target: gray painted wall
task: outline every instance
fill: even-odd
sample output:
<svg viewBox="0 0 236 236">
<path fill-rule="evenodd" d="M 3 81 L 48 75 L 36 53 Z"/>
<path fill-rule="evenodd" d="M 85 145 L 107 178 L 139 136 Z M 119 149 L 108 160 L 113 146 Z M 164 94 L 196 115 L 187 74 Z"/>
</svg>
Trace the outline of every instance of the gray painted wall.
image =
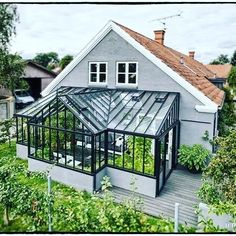
<svg viewBox="0 0 236 236">
<path fill-rule="evenodd" d="M 9 97 L 4 98 L 6 99 L 1 99 L 0 102 L 0 120 L 3 120 L 12 118 L 15 112 L 15 100 L 13 96 L 9 96 Z"/>
<path fill-rule="evenodd" d="M 22 158 L 20 159 L 25 159 L 25 161 L 28 157 L 28 146 L 19 144 L 16 144 L 16 153 L 17 157 Z"/>
<path fill-rule="evenodd" d="M 41 91 L 42 91 L 52 82 L 54 78 L 42 78 L 41 81 Z"/>
<path fill-rule="evenodd" d="M 31 158 L 28 158 L 28 169 L 31 171 L 43 171 L 50 170 L 50 172 L 52 179 L 65 184 L 73 187 L 80 190 L 85 190 L 88 192 L 93 193 L 93 176 L 92 176 L 75 171 L 61 167 L 57 166 L 54 166 L 45 162 L 36 160 Z"/>
<path fill-rule="evenodd" d="M 93 194 L 93 176 L 92 176 L 75 171 L 58 166 L 57 166 L 41 161 L 30 158 L 28 158 L 28 167 L 29 171 L 49 171 L 51 176 L 53 180 L 60 182 L 73 187 L 79 190 L 85 190 Z M 119 187 L 129 190 L 131 190 L 130 184 L 134 176 L 135 180 L 135 187 L 137 187 L 136 192 L 153 197 L 155 197 L 156 189 L 156 180 L 151 178 L 123 171 L 109 167 L 106 167 L 100 171 L 96 176 L 96 190 L 99 190 L 101 188 L 101 184 L 102 178 L 106 175 L 110 177 L 111 185 Z"/>
<path fill-rule="evenodd" d="M 117 34 L 112 30 L 66 77 L 57 87 L 63 86 L 69 86 L 88 87 L 89 78 L 88 69 L 89 62 L 94 61 L 104 61 L 108 62 L 108 88 L 116 88 L 116 61 L 138 61 L 138 89 L 142 90 L 178 92 L 181 94 L 180 99 L 180 119 L 185 119 L 197 121 L 206 121 L 211 122 L 211 125 L 207 125 L 198 123 L 186 123 L 181 126 L 181 144 L 189 144 L 200 143 L 211 149 L 210 144 L 202 140 L 202 136 L 207 129 L 212 139 L 213 129 L 214 114 L 206 113 L 200 113 L 195 110 L 195 105 L 202 105 L 199 101 L 151 62 Z"/>
<path fill-rule="evenodd" d="M 129 190 L 131 190 L 131 188 L 130 184 L 132 180 L 132 176 L 133 177 L 136 179 L 135 182 L 135 187 L 137 187 L 136 193 L 137 192 L 148 196 L 155 197 L 156 189 L 156 180 L 154 179 L 124 171 L 109 167 L 106 167 L 106 171 L 107 175 L 111 178 L 111 183 L 114 187 L 115 186 Z"/>
<path fill-rule="evenodd" d="M 203 220 L 207 221 L 206 220 L 212 219 L 213 223 L 213 224 L 216 228 L 217 226 L 221 228 L 222 229 L 226 229 L 232 232 L 236 232 L 232 230 L 235 226 L 235 223 L 231 223 L 233 222 L 233 217 L 230 215 L 226 214 L 220 215 L 216 215 L 216 214 L 211 212 L 210 209 L 210 208 L 207 204 L 201 203 L 199 203 L 199 207 L 200 213 L 198 216 L 198 221 L 199 223 L 203 221 Z M 203 225 L 200 224 L 198 228 L 203 229 Z"/>
</svg>

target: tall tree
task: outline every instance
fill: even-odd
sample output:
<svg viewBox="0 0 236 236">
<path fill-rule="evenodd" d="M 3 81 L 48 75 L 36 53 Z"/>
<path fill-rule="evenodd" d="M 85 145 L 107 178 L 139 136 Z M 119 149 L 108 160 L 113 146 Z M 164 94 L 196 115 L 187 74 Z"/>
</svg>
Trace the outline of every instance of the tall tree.
<svg viewBox="0 0 236 236">
<path fill-rule="evenodd" d="M 234 66 L 236 66 L 236 50 L 235 50 L 231 58 L 231 64 Z"/>
<path fill-rule="evenodd" d="M 19 18 L 19 15 L 18 17 L 16 6 L 11 4 L 0 4 L 0 47 L 2 50 L 6 50 L 8 47 L 10 43 L 12 36 L 16 34 L 16 30 L 15 23 L 18 22 Z"/>
<path fill-rule="evenodd" d="M 221 54 L 220 56 L 219 56 L 211 62 L 209 63 L 213 65 L 222 64 L 226 64 L 230 62 L 229 57 L 228 59 L 228 55 Z"/>
<path fill-rule="evenodd" d="M 232 66 L 231 70 L 229 74 L 228 79 L 229 86 L 236 95 L 236 66 Z"/>
<path fill-rule="evenodd" d="M 15 54 L 9 54 L 9 48 L 11 39 L 16 33 L 16 29 L 15 25 L 19 19 L 17 12 L 16 6 L 12 4 L 0 4 L 0 84 L 6 88 L 13 92 L 15 88 L 21 88 L 26 86 L 24 82 L 22 81 L 21 77 L 24 71 L 24 63 L 22 59 L 19 55 Z"/>
<path fill-rule="evenodd" d="M 0 77 L 1 85 L 8 89 L 13 93 L 15 89 L 28 89 L 28 84 L 25 80 L 21 79 L 20 79 L 24 72 L 25 62 L 19 55 L 15 54 L 7 54 L 7 55 L 1 58 L 1 61 L 2 67 L 0 70 Z"/>
<path fill-rule="evenodd" d="M 49 52 L 47 53 L 39 53 L 33 58 L 33 62 L 34 61 L 40 65 L 41 65 L 51 70 L 51 69 L 55 68 L 58 64 L 59 62 L 59 58 L 57 53 L 55 52 Z"/>
<path fill-rule="evenodd" d="M 71 55 L 67 55 L 63 57 L 60 61 L 59 66 L 60 64 L 61 69 L 63 69 L 73 60 L 73 56 Z"/>
<path fill-rule="evenodd" d="M 232 94 L 230 90 L 230 87 L 225 87 L 223 89 L 225 93 L 225 99 L 224 104 L 222 108 L 219 112 L 219 117 L 218 122 L 219 132 L 220 136 L 224 136 L 227 135 L 230 129 L 231 128 L 236 124 L 236 120 L 235 105 L 233 99 L 234 96 Z"/>
</svg>

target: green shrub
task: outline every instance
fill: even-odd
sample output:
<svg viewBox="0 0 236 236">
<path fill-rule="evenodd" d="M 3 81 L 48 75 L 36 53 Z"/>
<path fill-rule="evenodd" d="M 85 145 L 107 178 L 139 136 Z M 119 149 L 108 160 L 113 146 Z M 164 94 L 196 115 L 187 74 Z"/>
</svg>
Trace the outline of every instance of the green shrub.
<svg viewBox="0 0 236 236">
<path fill-rule="evenodd" d="M 215 157 L 212 158 L 208 166 L 203 173 L 203 184 L 200 191 L 199 195 L 206 203 L 211 204 L 216 203 L 220 201 L 225 202 L 231 202 L 236 204 L 236 130 L 231 130 L 228 136 L 224 137 L 220 137 L 216 138 L 215 142 L 219 147 Z M 210 186 L 215 195 L 214 201 L 209 197 L 207 191 L 204 191 L 205 188 L 210 188 L 205 186 Z"/>
<path fill-rule="evenodd" d="M 179 163 L 185 166 L 190 170 L 192 170 L 196 169 L 197 171 L 201 171 L 206 167 L 207 161 L 210 155 L 210 154 L 209 150 L 208 150 L 201 145 L 200 144 L 196 144 L 192 146 L 185 145 L 181 145 L 179 151 Z"/>
<path fill-rule="evenodd" d="M 216 151 L 216 156 L 212 158 L 209 164 L 203 173 L 203 182 L 198 192 L 198 196 L 200 197 L 202 201 L 209 205 L 213 212 L 219 215 L 226 214 L 230 214 L 233 218 L 235 224 L 236 220 L 236 130 L 230 130 L 228 136 L 223 137 L 219 137 L 215 139 L 215 144 L 217 144 L 219 148 L 217 152 Z"/>
<path fill-rule="evenodd" d="M 129 199 L 120 204 L 114 202 L 112 194 L 109 190 L 110 183 L 106 178 L 103 183 L 103 190 L 106 192 L 104 198 L 84 192 L 78 191 L 72 188 L 56 182 L 52 180 L 52 200 L 49 199 L 47 193 L 47 180 L 45 174 L 34 172 L 29 172 L 27 169 L 26 161 L 16 158 L 14 149 L 9 149 L 7 143 L 0 145 L 0 164 L 2 172 L 1 176 L 4 178 L 4 173 L 7 174 L 8 183 L 2 181 L 3 187 L 8 192 L 7 186 L 13 186 L 15 190 L 15 195 L 13 191 L 9 192 L 3 196 L 2 203 L 0 203 L 0 214 L 3 215 L 4 207 L 9 205 L 9 218 L 10 222 L 9 226 L 4 226 L 3 220 L 0 220 L 0 232 L 19 232 L 26 231 L 30 232 L 34 231 L 38 232 L 47 231 L 48 227 L 47 223 L 48 217 L 48 205 L 50 200 L 52 206 L 53 232 L 133 232 L 150 232 L 154 233 L 159 232 L 173 232 L 174 226 L 173 222 L 168 219 L 157 217 L 153 217 L 145 214 L 140 211 L 139 203 L 132 194 Z M 193 232 L 192 228 L 180 226 L 180 232 Z M 14 178 L 11 182 L 11 173 Z"/>
</svg>

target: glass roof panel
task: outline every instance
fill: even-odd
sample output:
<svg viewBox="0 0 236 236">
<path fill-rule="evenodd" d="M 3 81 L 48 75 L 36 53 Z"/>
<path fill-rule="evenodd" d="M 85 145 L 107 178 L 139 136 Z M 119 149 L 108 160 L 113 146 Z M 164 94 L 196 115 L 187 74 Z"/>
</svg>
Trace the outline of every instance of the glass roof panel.
<svg viewBox="0 0 236 236">
<path fill-rule="evenodd" d="M 20 115 L 29 116 L 31 117 L 38 113 L 42 108 L 48 104 L 54 99 L 56 98 L 58 92 L 60 94 L 66 92 L 70 92 L 70 91 L 75 88 L 69 87 L 62 87 L 47 96 L 39 99 L 30 105 L 26 107 L 17 113 L 16 115 Z M 79 89 L 81 90 L 81 88 L 76 88 Z"/>
<path fill-rule="evenodd" d="M 145 105 L 150 98 L 152 94 L 151 92 L 143 92 L 141 95 L 141 97 L 135 94 L 136 95 L 132 97 L 136 100 L 133 107 L 128 110 L 128 111 L 123 113 L 123 119 L 120 120 L 115 127 L 115 129 L 120 130 L 127 130 L 127 128 L 134 124 L 137 116 L 143 110 L 143 106 L 145 106 Z"/>
<path fill-rule="evenodd" d="M 136 109 L 140 108 L 141 104 L 138 100 L 134 100 L 132 96 L 133 94 L 131 93 L 127 94 L 123 94 L 123 93 L 119 96 L 123 97 L 123 99 L 121 103 L 114 109 L 113 108 L 113 113 L 111 112 L 110 116 L 112 117 L 109 121 L 108 127 L 112 129 L 116 128 L 123 120 L 125 124 L 129 119 L 130 119 L 132 115 L 132 110 L 133 112 L 136 106 Z M 140 91 L 139 95 L 141 93 Z M 112 114 L 114 113 L 115 115 Z"/>
<path fill-rule="evenodd" d="M 153 121 L 155 128 L 155 132 L 156 134 L 159 129 L 160 129 L 162 124 L 164 120 L 163 120 L 167 114 L 173 102 L 177 95 L 176 94 L 172 94 L 170 93 L 167 98 L 165 102 L 160 110 L 156 116 L 154 121 Z"/>
<path fill-rule="evenodd" d="M 51 112 L 57 112 L 55 107 L 57 98 L 58 97 L 64 107 L 64 104 L 91 132 L 96 133 L 106 129 L 112 129 L 126 132 L 147 134 L 153 136 L 157 135 L 157 132 L 163 124 L 163 120 L 168 112 L 177 95 L 176 93 L 149 91 L 103 89 L 63 87 L 57 91 L 39 100 L 29 107 L 21 111 L 17 114 L 28 115 L 31 117 L 36 116 L 44 107 L 43 115 L 46 116 L 49 114 L 49 105 Z"/>
<path fill-rule="evenodd" d="M 135 128 L 135 132 L 141 133 L 145 133 L 146 129 L 147 130 L 156 114 L 158 112 L 162 105 L 162 103 L 159 103 L 154 100 L 150 107 L 149 108 L 146 112 L 147 113 L 141 113 L 137 119 L 137 127 Z"/>
</svg>

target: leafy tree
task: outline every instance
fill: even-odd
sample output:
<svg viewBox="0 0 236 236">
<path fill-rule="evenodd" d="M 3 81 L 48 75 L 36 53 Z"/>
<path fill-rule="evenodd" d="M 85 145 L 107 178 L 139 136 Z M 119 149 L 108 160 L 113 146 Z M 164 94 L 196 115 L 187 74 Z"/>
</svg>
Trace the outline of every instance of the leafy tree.
<svg viewBox="0 0 236 236">
<path fill-rule="evenodd" d="M 216 138 L 215 142 L 219 147 L 215 157 L 213 157 L 208 166 L 204 172 L 204 181 L 199 193 L 200 197 L 208 204 L 228 203 L 236 204 L 236 183 L 235 179 L 236 173 L 236 130 L 231 129 L 228 136 L 224 137 L 220 137 Z"/>
<path fill-rule="evenodd" d="M 23 59 L 19 55 L 15 54 L 7 54 L 9 53 L 0 55 L 0 81 L 1 85 L 8 89 L 13 93 L 14 90 L 18 88 L 23 89 L 28 89 L 29 86 L 27 82 L 21 78 L 24 72 L 25 63 Z"/>
<path fill-rule="evenodd" d="M 2 50 L 6 50 L 8 46 L 13 35 L 15 35 L 16 31 L 15 24 L 19 19 L 17 12 L 16 6 L 12 4 L 0 4 L 0 49 Z"/>
<path fill-rule="evenodd" d="M 51 70 L 56 67 L 59 62 L 59 58 L 57 53 L 55 52 L 49 52 L 47 53 L 39 53 L 33 58 L 33 62 L 34 61 L 40 65 L 41 65 Z"/>
<path fill-rule="evenodd" d="M 4 211 L 3 220 L 5 225 L 9 225 L 9 212 L 12 207 L 14 207 L 15 203 L 14 199 L 15 199 L 17 187 L 15 179 L 15 173 L 8 167 L 10 166 L 4 166 L 0 168 L 0 202 L 4 207 Z"/>
<path fill-rule="evenodd" d="M 63 69 L 73 60 L 73 56 L 69 55 L 64 56 L 62 59 L 61 59 L 59 64 L 61 68 L 62 69 Z"/>
<path fill-rule="evenodd" d="M 234 126 L 236 123 L 236 117 L 235 108 L 235 104 L 233 100 L 235 95 L 236 95 L 236 66 L 233 66 L 231 70 L 227 80 L 229 85 L 228 87 L 224 87 L 223 89 L 225 93 L 225 99 L 223 107 L 220 111 L 219 114 L 219 133 L 220 135 L 224 135 L 228 134 L 229 128 Z"/>
<path fill-rule="evenodd" d="M 10 54 L 8 50 L 12 36 L 16 33 L 15 27 L 15 23 L 19 20 L 16 9 L 16 6 L 11 4 L 0 4 L 0 84 L 12 92 L 16 87 L 21 88 L 25 87 L 26 83 L 21 79 L 21 77 L 24 71 L 24 63 L 22 59 L 19 55 L 15 54 Z"/>
<path fill-rule="evenodd" d="M 231 58 L 231 64 L 234 66 L 236 66 L 236 50 L 235 50 Z"/>
<path fill-rule="evenodd" d="M 232 66 L 230 73 L 228 77 L 228 82 L 230 89 L 231 87 L 231 92 L 236 95 L 236 66 Z"/>
<path fill-rule="evenodd" d="M 222 64 L 226 64 L 230 62 L 229 57 L 228 59 L 228 55 L 221 54 L 220 56 L 219 56 L 211 62 L 210 63 L 210 64 L 215 65 Z"/>
<path fill-rule="evenodd" d="M 219 121 L 218 119 L 219 135 L 222 136 L 227 135 L 229 131 L 230 128 L 235 124 L 236 124 L 236 120 L 235 105 L 233 99 L 234 96 L 231 94 L 230 89 L 229 87 L 228 87 L 223 88 L 223 89 L 225 93 L 225 100 L 224 104 L 222 108 L 219 112 Z"/>
</svg>

